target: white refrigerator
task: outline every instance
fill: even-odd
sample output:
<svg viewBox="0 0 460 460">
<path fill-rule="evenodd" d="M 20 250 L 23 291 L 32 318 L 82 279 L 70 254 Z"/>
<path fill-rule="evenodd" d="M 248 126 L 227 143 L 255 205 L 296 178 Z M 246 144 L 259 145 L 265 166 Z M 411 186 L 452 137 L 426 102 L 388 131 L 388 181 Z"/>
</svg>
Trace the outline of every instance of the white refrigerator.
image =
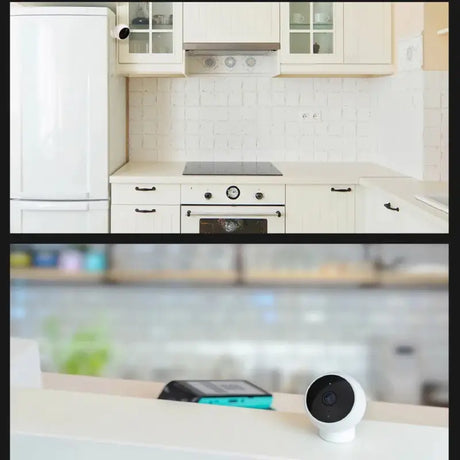
<svg viewBox="0 0 460 460">
<path fill-rule="evenodd" d="M 126 162 L 126 79 L 116 74 L 116 43 L 109 33 L 115 25 L 115 14 L 106 7 L 37 7 L 26 6 L 11 8 L 10 15 L 10 233 L 109 233 L 109 175 Z"/>
</svg>

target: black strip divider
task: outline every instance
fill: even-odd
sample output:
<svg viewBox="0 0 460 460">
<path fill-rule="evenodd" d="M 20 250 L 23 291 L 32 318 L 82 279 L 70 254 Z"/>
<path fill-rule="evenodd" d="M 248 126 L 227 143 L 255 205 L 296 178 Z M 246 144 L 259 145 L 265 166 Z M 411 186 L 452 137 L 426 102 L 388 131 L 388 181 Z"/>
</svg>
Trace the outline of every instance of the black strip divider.
<svg viewBox="0 0 460 460">
<path fill-rule="evenodd" d="M 311 244 L 315 243 L 332 244 L 381 244 L 385 243 L 426 244 L 446 244 L 450 242 L 449 234 L 428 234 L 424 233 L 396 234 L 366 234 L 362 233 L 336 234 L 325 233 L 321 234 L 238 234 L 147 234 L 143 233 L 133 234 L 80 233 L 76 234 L 25 234 L 10 234 L 10 244 L 32 243 L 63 244 L 97 244 L 110 243 L 151 244 L 160 243 L 178 244 L 182 243 L 187 244 L 195 243 L 200 244 L 220 244 L 224 243 L 237 244 Z"/>
</svg>

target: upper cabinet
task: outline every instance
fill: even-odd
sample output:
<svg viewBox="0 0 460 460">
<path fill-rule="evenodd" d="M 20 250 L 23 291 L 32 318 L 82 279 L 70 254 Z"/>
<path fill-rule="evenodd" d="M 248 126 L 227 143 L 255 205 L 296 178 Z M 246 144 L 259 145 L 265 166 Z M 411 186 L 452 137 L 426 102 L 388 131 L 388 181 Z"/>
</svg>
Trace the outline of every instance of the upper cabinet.
<svg viewBox="0 0 460 460">
<path fill-rule="evenodd" d="M 121 74 L 128 75 L 185 75 L 185 55 L 183 49 L 183 43 L 280 43 L 279 60 L 279 75 L 383 75 L 393 73 L 392 56 L 392 2 L 139 2 L 119 2 L 117 8 L 117 24 L 128 24 L 131 32 L 125 40 L 117 40 L 118 50 L 118 67 Z"/>
<path fill-rule="evenodd" d="M 367 2 L 357 3 L 354 2 L 350 3 L 344 3 L 344 13 L 343 17 L 344 21 L 344 64 L 391 64 L 391 47 L 392 43 L 391 32 L 391 3 L 379 2 Z"/>
<path fill-rule="evenodd" d="M 280 5 L 281 50 L 280 54 L 281 74 L 306 75 L 312 74 L 331 75 L 338 74 L 349 75 L 381 75 L 393 73 L 392 58 L 392 9 L 391 2 L 285 2 Z"/>
<path fill-rule="evenodd" d="M 343 3 L 331 2 L 287 2 L 280 5 L 281 25 L 281 62 L 298 64 L 321 63 L 343 63 Z"/>
<path fill-rule="evenodd" d="M 117 6 L 117 24 L 128 24 L 130 31 L 128 38 L 118 41 L 118 66 L 120 72 L 128 75 L 133 74 L 167 74 L 184 73 L 184 62 L 182 46 L 183 42 L 182 31 L 182 2 L 123 2 Z"/>
<path fill-rule="evenodd" d="M 184 43 L 202 43 L 217 42 L 221 43 L 256 42 L 279 42 L 279 2 L 184 2 Z"/>
</svg>

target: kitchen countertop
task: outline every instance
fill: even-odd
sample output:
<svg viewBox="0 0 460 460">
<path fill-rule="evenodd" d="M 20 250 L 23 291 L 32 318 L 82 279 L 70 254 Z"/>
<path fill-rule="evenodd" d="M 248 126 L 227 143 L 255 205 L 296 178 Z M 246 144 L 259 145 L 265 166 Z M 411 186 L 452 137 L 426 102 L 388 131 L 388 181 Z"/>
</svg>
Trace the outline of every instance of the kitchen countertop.
<svg viewBox="0 0 460 460">
<path fill-rule="evenodd" d="M 163 384 L 156 382 L 140 382 L 90 377 L 43 374 L 44 389 L 11 388 L 10 442 L 12 459 L 27 458 L 55 458 L 57 451 L 63 460 L 78 458 L 109 458 L 116 460 L 132 458 L 147 460 L 151 458 L 186 459 L 248 458 L 261 459 L 303 458 L 357 460 L 374 459 L 435 460 L 448 459 L 448 409 L 431 407 L 369 402 L 365 417 L 357 427 L 356 440 L 345 444 L 327 443 L 318 436 L 318 431 L 304 413 L 302 395 L 274 394 L 275 411 L 268 411 L 158 400 L 156 397 Z"/>
<path fill-rule="evenodd" d="M 362 177 L 404 177 L 403 175 L 385 167 L 366 162 L 339 162 L 333 163 L 307 162 L 271 162 L 284 174 L 280 176 L 200 176 L 182 175 L 186 162 L 128 162 L 110 176 L 110 183 L 163 183 L 176 184 L 211 183 L 267 184 L 357 184 Z"/>
<path fill-rule="evenodd" d="M 377 178 L 373 177 L 362 177 L 359 181 L 360 185 L 367 187 L 377 188 L 394 196 L 431 215 L 440 219 L 445 222 L 448 222 L 448 214 L 415 198 L 415 195 L 441 195 L 448 196 L 448 182 L 423 181 L 408 177 Z"/>
<path fill-rule="evenodd" d="M 42 372 L 42 379 L 43 388 L 48 389 L 97 393 L 152 399 L 158 396 L 165 384 L 159 382 L 104 378 L 87 376 L 50 373 Z M 372 420 L 444 427 L 448 427 L 448 409 L 440 407 L 368 401 L 365 419 Z M 305 414 L 303 399 L 303 395 L 282 393 L 274 393 L 272 407 L 277 411 Z"/>
</svg>

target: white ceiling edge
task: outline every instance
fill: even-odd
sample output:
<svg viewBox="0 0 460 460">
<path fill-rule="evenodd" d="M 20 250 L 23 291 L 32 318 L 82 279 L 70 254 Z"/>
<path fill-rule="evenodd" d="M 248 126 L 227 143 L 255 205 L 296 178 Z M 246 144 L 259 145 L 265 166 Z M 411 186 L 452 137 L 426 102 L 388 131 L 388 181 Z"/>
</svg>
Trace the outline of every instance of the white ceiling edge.
<svg viewBox="0 0 460 460">
<path fill-rule="evenodd" d="M 19 6 L 28 7 L 55 6 L 61 6 L 82 7 L 106 7 L 110 9 L 116 14 L 116 8 L 117 2 L 13 2 Z"/>
</svg>

